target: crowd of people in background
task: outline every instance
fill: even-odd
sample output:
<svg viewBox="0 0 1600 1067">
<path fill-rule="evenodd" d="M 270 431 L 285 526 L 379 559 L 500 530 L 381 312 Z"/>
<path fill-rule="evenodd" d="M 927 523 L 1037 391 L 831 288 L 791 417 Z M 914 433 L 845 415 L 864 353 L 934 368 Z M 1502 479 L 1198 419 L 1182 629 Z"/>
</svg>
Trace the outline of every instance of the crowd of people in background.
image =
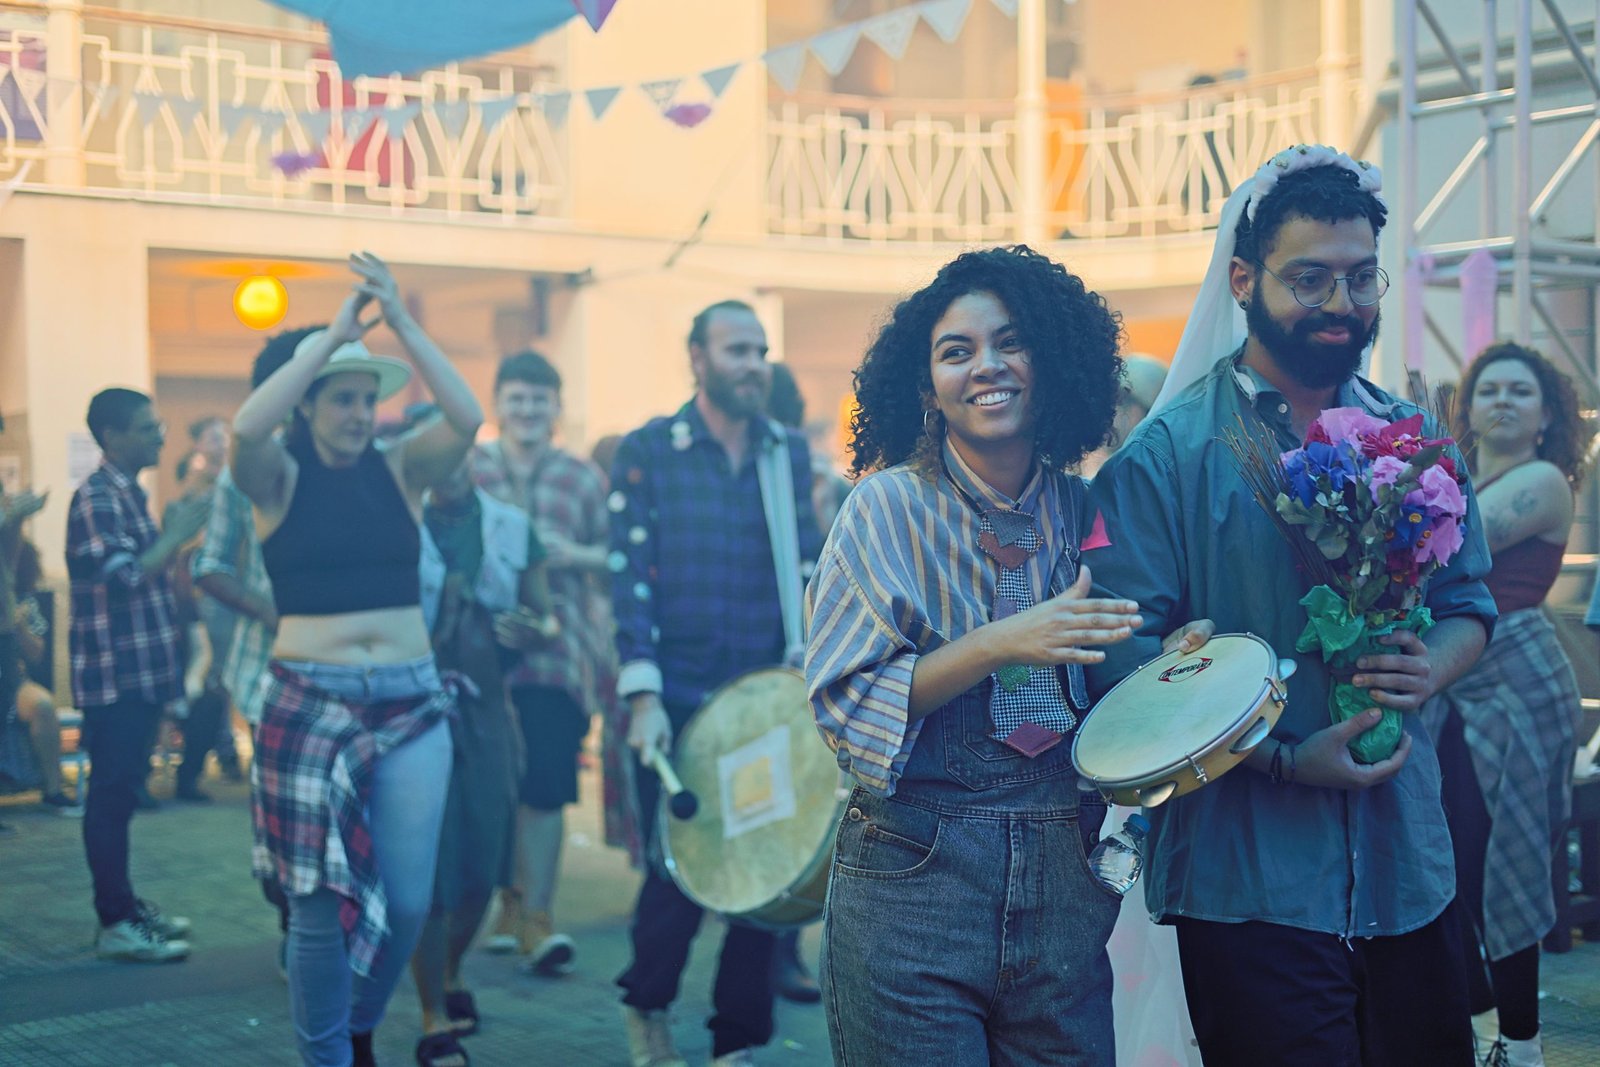
<svg viewBox="0 0 1600 1067">
<path fill-rule="evenodd" d="M 851 479 L 807 447 L 803 399 L 752 305 L 726 299 L 692 316 L 686 344 L 695 392 L 681 407 L 582 455 L 561 443 L 562 374 L 538 351 L 507 355 L 492 383 L 493 439 L 473 390 L 413 317 L 387 264 L 368 252 L 351 256 L 352 289 L 332 322 L 275 335 L 258 352 L 243 407 L 194 422 L 158 525 L 139 476 L 161 462 L 167 429 L 149 395 L 116 387 L 95 394 L 86 421 L 103 458 L 71 495 L 66 537 L 68 680 L 51 692 L 52 626 L 38 552 L 22 533 L 45 493 L 0 492 L 0 775 L 81 821 L 101 957 L 137 963 L 184 959 L 191 922 L 139 895 L 130 876 L 130 820 L 150 797 L 151 757 L 182 735 L 175 799 L 202 804 L 208 757 L 227 781 L 251 780 L 254 872 L 282 933 L 279 957 L 300 1057 L 306 1064 L 374 1064 L 373 1033 L 406 966 L 420 995 L 422 1067 L 464 1067 L 481 1018 L 462 963 L 477 942 L 534 975 L 563 976 L 579 959 L 558 907 L 567 809 L 578 802 L 585 743 L 599 719 L 605 840 L 627 850 L 642 876 L 621 990 L 622 1039 L 634 1067 L 681 1065 L 668 1017 L 704 914 L 661 865 L 658 763 L 711 692 L 750 668 L 804 665 L 818 725 L 853 783 L 824 933 L 831 967 L 819 987 L 793 936 L 730 922 L 720 951 L 708 1024 L 714 1064 L 743 1065 L 774 1035 L 774 996 L 826 1006 L 838 1062 L 1101 1062 L 1113 1046 L 1108 940 L 1119 909 L 1069 855 L 1097 841 L 1104 803 L 1075 789 L 1067 737 L 1104 689 L 1165 648 L 1197 649 L 1217 627 L 1291 646 L 1305 618 L 1284 583 L 1251 581 L 1265 564 L 1292 566 L 1214 443 L 1222 425 L 1250 417 L 1290 448 L 1323 407 L 1358 407 L 1384 417 L 1415 410 L 1357 374 L 1378 323 L 1377 241 L 1387 215 L 1356 163 L 1342 158 L 1285 173 L 1220 234 L 1214 293 L 1241 327 L 1233 350 L 1195 348 L 1174 362 L 1122 353 L 1118 316 L 1060 264 L 1023 247 L 965 254 L 895 309 L 858 369 Z M 1414 714 L 1395 757 L 1358 766 L 1345 746 L 1371 719 L 1328 726 L 1320 680 L 1239 772 L 1153 815 L 1146 901 L 1176 929 L 1188 1012 L 1206 1062 L 1457 1063 L 1539 1064 L 1538 943 L 1555 921 L 1549 870 L 1569 817 L 1579 701 L 1572 670 L 1541 606 L 1558 576 L 1591 439 L 1569 378 L 1530 347 L 1502 343 L 1477 356 L 1461 384 L 1457 439 L 1473 442 L 1474 530 L 1427 595 L 1437 626 L 1426 644 L 1406 633 L 1362 668 L 1379 702 Z M 385 426 L 378 409 L 416 377 L 432 398 Z M 63 731 L 78 730 L 93 773 L 63 781 Z M 781 590 L 813 571 L 808 641 Z M 1007 924 L 1042 872 L 1050 884 L 1030 925 Z M 363 338 L 382 321 L 408 358 L 374 355 Z M 782 464 L 795 498 L 775 511 L 766 478 Z M 802 564 L 800 576 L 775 571 L 779 538 Z M 1018 687 L 990 682 L 1017 660 L 1030 669 Z M 1026 974 L 994 970 L 1017 952 L 1031 961 Z M 1228 537 L 1282 554 L 1228 552 Z M 947 909 L 985 918 L 956 930 Z M 1307 267 L 1336 278 L 1314 294 Z"/>
</svg>

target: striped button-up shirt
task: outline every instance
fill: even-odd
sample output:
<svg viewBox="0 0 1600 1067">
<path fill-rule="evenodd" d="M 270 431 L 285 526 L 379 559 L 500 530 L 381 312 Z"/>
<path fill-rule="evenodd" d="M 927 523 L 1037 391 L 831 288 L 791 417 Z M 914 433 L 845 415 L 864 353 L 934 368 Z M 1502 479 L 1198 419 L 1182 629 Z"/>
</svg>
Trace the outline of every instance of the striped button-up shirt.
<svg viewBox="0 0 1600 1067">
<path fill-rule="evenodd" d="M 806 596 L 810 625 L 805 674 L 817 725 L 843 768 L 874 793 L 892 796 L 924 721 L 909 722 L 910 681 L 917 659 L 991 621 L 1000 565 L 978 549 L 980 517 L 972 503 L 986 509 L 1035 511 L 1045 543 L 1026 563 L 1036 601 L 1065 589 L 1074 575 L 1086 493 L 1079 478 L 1038 469 L 1016 501 L 986 484 L 946 442 L 943 464 L 908 462 L 864 479 L 846 500 L 825 547 Z"/>
<path fill-rule="evenodd" d="M 180 696 L 179 637 L 173 592 L 166 572 L 147 573 L 139 558 L 159 537 L 144 493 L 131 476 L 106 460 L 76 489 L 69 508 L 66 547 L 71 603 L 71 689 L 74 707 L 100 707 L 135 699 L 159 705 Z"/>
</svg>

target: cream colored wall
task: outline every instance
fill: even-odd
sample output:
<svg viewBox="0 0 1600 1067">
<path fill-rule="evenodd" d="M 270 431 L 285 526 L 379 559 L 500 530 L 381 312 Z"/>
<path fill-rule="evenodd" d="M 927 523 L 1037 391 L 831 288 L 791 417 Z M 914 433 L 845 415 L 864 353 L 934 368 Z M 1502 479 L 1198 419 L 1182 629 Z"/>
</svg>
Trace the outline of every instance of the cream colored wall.
<svg viewBox="0 0 1600 1067">
<path fill-rule="evenodd" d="M 744 67 L 717 101 L 699 78 L 699 72 L 757 56 L 767 47 L 763 5 L 745 0 L 697 0 L 691 16 L 675 4 L 619 3 L 599 35 L 583 27 L 565 32 L 569 84 L 579 90 L 686 75 L 677 101 L 712 103 L 714 113 L 697 127 L 685 130 L 664 118 L 641 92 L 627 87 L 597 123 L 582 98 L 573 100 L 568 132 L 570 155 L 583 169 L 572 192 L 573 216 L 602 231 L 690 236 L 704 211 L 713 209 L 706 234 L 747 234 L 760 229 L 764 214 L 766 75 L 759 63 Z"/>
<path fill-rule="evenodd" d="M 35 489 L 50 488 L 50 500 L 34 524 L 33 533 L 48 567 L 59 566 L 71 488 L 66 482 L 68 435 L 86 431 L 84 418 L 91 396 L 112 384 L 149 392 L 151 384 L 144 242 L 129 237 L 126 206 L 117 203 L 19 194 L 8 204 L 6 224 L 26 214 L 32 235 L 25 237 L 23 293 L 28 374 L 25 392 Z"/>
</svg>

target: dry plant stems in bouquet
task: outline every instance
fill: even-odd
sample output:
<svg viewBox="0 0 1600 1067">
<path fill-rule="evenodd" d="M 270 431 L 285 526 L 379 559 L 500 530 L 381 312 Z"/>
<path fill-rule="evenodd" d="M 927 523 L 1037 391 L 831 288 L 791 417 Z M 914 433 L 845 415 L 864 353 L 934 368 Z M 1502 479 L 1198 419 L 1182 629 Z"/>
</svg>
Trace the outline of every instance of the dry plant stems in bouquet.
<svg viewBox="0 0 1600 1067">
<path fill-rule="evenodd" d="M 1466 472 L 1448 452 L 1452 439 L 1423 437 L 1424 416 L 1420 413 L 1391 423 L 1355 407 L 1321 411 L 1300 447 L 1282 452 L 1268 430 L 1249 427 L 1242 419 L 1222 436 L 1253 496 L 1287 540 L 1312 589 L 1300 600 L 1309 621 L 1295 644 L 1298 652 L 1320 652 L 1334 679 L 1329 698 L 1332 722 L 1341 722 L 1376 705 L 1368 690 L 1350 684 L 1359 657 L 1391 652 L 1379 639 L 1404 629 L 1423 636 L 1434 623 L 1424 602 L 1428 580 L 1462 546 Z M 1384 707 L 1382 721 L 1349 744 L 1355 759 L 1372 764 L 1393 754 L 1403 732 L 1400 712 Z"/>
</svg>

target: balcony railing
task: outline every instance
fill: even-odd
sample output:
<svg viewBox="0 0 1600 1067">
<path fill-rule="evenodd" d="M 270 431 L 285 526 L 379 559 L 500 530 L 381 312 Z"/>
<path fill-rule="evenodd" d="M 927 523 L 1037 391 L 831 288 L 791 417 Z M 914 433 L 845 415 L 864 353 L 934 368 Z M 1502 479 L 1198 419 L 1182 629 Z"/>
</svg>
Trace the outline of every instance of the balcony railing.
<svg viewBox="0 0 1600 1067">
<path fill-rule="evenodd" d="M 51 68 L 44 25 L 0 28 L 0 182 L 33 160 L 28 181 L 46 182 L 47 163 L 74 162 L 82 187 L 131 191 L 156 199 L 320 205 L 334 209 L 516 216 L 562 214 L 568 187 L 564 130 L 542 107 L 542 69 L 508 64 L 454 65 L 409 77 L 343 79 L 320 33 L 269 30 L 100 10 L 81 19 L 80 72 L 66 78 Z"/>
<path fill-rule="evenodd" d="M 772 234 L 849 241 L 989 241 L 1015 237 L 1020 214 L 1017 162 L 1020 125 L 1011 104 L 924 103 L 815 94 L 775 97 L 768 129 L 768 229 Z M 1361 99 L 1359 83 L 1347 74 L 1337 79 L 1340 98 L 1324 108 L 1324 80 L 1312 69 L 1245 81 L 1216 83 L 1175 94 L 1092 98 L 1053 106 L 1044 122 L 1045 155 L 1049 163 L 1042 214 L 1050 237 L 1105 238 L 1191 232 L 1214 227 L 1226 196 L 1272 153 L 1289 144 L 1327 140 L 1328 115 L 1337 115 L 1340 130 L 1352 129 Z"/>
</svg>

